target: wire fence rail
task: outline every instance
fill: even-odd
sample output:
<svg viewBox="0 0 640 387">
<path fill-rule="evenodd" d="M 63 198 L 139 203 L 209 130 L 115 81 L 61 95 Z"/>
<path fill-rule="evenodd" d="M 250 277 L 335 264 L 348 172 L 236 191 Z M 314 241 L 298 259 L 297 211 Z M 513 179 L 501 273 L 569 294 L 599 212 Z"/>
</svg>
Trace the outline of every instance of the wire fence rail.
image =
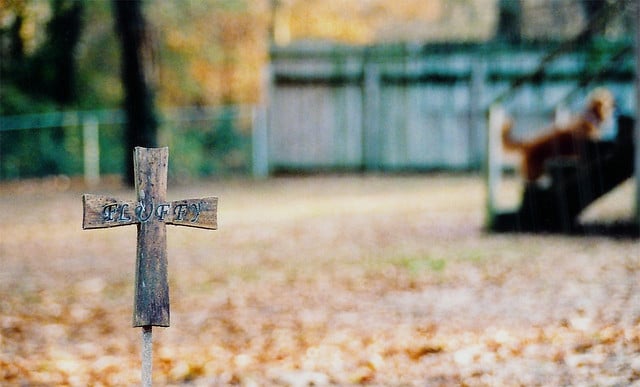
<svg viewBox="0 0 640 387">
<path fill-rule="evenodd" d="M 86 182 L 92 186 L 99 181 L 101 173 L 121 173 L 124 155 L 123 140 L 126 115 L 122 109 L 100 109 L 95 110 L 61 111 L 36 114 L 0 116 L 0 179 L 10 179 L 39 176 L 46 174 L 83 174 Z M 265 137 L 265 107 L 253 105 L 228 105 L 224 106 L 194 106 L 162 109 L 159 113 L 159 144 L 172 147 L 172 155 L 176 160 L 172 175 L 196 177 L 228 173 L 241 173 L 262 176 L 266 173 L 266 153 L 259 144 L 255 147 L 253 143 Z"/>
<path fill-rule="evenodd" d="M 103 109 L 101 110 L 75 111 L 61 111 L 36 114 L 17 115 L 5 116 L 0 117 L 0 132 L 50 128 L 72 126 L 76 126 L 87 120 L 91 120 L 96 121 L 100 124 L 123 124 L 127 121 L 123 110 L 115 109 Z"/>
</svg>

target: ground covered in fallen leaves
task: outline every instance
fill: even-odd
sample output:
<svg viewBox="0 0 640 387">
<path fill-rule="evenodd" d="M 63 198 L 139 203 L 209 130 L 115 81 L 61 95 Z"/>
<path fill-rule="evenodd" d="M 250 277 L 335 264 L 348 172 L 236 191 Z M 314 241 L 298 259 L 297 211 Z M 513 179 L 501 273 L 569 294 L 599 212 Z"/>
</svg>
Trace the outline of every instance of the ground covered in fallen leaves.
<svg viewBox="0 0 640 387">
<path fill-rule="evenodd" d="M 640 245 L 637 239 L 527 235 L 494 235 L 483 232 L 484 188 L 479 176 L 356 176 L 281 178 L 260 181 L 226 180 L 169 185 L 168 199 L 219 195 L 219 231 L 168 227 L 171 328 L 154 328 L 154 384 L 174 386 L 264 386 L 349 385 L 414 386 L 587 385 L 608 386 L 640 385 Z M 140 382 L 140 329 L 131 328 L 135 255 L 135 227 L 82 231 L 81 193 L 107 193 L 134 199 L 133 191 L 110 183 L 90 190 L 63 178 L 2 184 L 0 194 L 0 385 L 132 386 Z M 633 202 L 628 190 L 590 211 L 597 216 L 629 214 Z"/>
</svg>

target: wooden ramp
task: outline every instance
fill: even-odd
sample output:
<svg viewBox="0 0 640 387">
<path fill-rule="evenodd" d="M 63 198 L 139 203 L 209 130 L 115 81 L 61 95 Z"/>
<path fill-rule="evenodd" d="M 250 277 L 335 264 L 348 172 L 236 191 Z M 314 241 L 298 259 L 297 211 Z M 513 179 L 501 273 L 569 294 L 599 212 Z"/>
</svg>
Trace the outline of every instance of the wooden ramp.
<svg viewBox="0 0 640 387">
<path fill-rule="evenodd" d="M 582 144 L 588 162 L 577 163 L 573 161 L 558 159 L 552 161 L 546 166 L 552 181 L 549 185 L 544 187 L 530 182 L 525 188 L 520 206 L 516 211 L 495 213 L 490 220 L 489 229 L 496 232 L 552 232 L 574 234 L 604 233 L 617 235 L 640 236 L 640 226 L 637 222 L 595 225 L 581 225 L 578 221 L 579 214 L 593 202 L 632 176 L 634 172 L 634 149 L 633 140 L 634 120 L 626 115 L 618 118 L 618 135 L 614 141 L 595 141 Z"/>
</svg>

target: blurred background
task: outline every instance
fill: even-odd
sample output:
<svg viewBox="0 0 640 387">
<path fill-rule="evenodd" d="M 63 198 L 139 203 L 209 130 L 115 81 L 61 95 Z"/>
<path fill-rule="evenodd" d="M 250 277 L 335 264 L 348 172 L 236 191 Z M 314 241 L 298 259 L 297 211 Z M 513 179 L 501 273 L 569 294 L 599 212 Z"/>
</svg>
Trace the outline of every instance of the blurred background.
<svg viewBox="0 0 640 387">
<path fill-rule="evenodd" d="M 640 193 L 640 158 L 635 154 L 635 180 L 630 162 L 575 173 L 526 202 L 526 188 L 509 157 L 491 161 L 487 150 L 491 113 L 501 109 L 515 119 L 514 135 L 524 139 L 582 109 L 591 89 L 606 86 L 617 97 L 617 114 L 637 115 L 635 41 L 639 0 L 0 0 L 0 385 L 136 386 L 140 379 L 139 330 L 129 329 L 136 240 L 132 228 L 120 227 L 104 232 L 81 231 L 81 192 L 131 198 L 132 146 L 170 146 L 169 194 L 175 198 L 220 196 L 220 230 L 213 233 L 178 227 L 167 232 L 173 328 L 155 330 L 154 378 L 158 384 L 170 386 L 265 385 L 637 385 L 640 378 Z M 574 226 L 634 220 L 627 233 L 593 233 L 584 238 L 539 234 L 504 235 L 485 231 L 505 217 L 523 229 L 521 212 L 557 221 L 552 231 L 573 231 Z M 595 200 L 597 188 L 622 169 L 627 180 L 577 216 L 574 205 Z M 614 118 L 604 126 L 606 139 L 620 134 Z M 520 212 L 502 212 L 522 200 Z"/>
<path fill-rule="evenodd" d="M 53 175 L 82 176 L 90 183 L 108 175 L 126 176 L 132 145 L 171 147 L 170 177 L 179 180 L 215 176 L 243 175 L 266 176 L 272 173 L 310 171 L 480 170 L 485 158 L 486 109 L 499 102 L 517 119 L 517 131 L 526 134 L 547 124 L 558 107 L 579 111 L 590 88 L 605 85 L 615 92 L 620 110 L 630 114 L 635 110 L 633 37 L 636 26 L 634 1 L 548 0 L 353 0 L 232 0 L 133 2 L 54 0 L 0 0 L 0 45 L 2 52 L 0 83 L 0 180 L 10 180 Z M 148 114 L 130 130 L 125 123 L 132 122 L 129 95 L 135 95 L 136 79 L 141 83 L 143 104 L 133 109 Z M 126 62 L 129 57 L 138 59 L 138 74 L 131 77 Z M 140 36 L 128 35 L 125 26 L 131 26 Z"/>
</svg>

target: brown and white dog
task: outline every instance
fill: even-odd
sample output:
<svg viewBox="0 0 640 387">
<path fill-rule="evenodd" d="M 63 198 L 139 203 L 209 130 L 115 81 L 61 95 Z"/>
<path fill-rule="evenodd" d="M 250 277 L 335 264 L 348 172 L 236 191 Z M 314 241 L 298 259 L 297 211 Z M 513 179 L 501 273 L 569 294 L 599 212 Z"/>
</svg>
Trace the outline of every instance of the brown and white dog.
<svg viewBox="0 0 640 387">
<path fill-rule="evenodd" d="M 514 122 L 508 118 L 502 126 L 502 142 L 505 149 L 521 153 L 522 157 L 521 173 L 526 180 L 532 182 L 540 178 L 544 173 L 545 162 L 550 159 L 558 156 L 580 158 L 581 143 L 598 138 L 601 125 L 612 115 L 614 108 L 614 98 L 609 90 L 602 88 L 598 88 L 591 92 L 587 105 L 583 113 L 575 117 L 566 125 L 549 127 L 539 137 L 526 141 L 518 140 L 513 138 L 511 132 Z"/>
</svg>

